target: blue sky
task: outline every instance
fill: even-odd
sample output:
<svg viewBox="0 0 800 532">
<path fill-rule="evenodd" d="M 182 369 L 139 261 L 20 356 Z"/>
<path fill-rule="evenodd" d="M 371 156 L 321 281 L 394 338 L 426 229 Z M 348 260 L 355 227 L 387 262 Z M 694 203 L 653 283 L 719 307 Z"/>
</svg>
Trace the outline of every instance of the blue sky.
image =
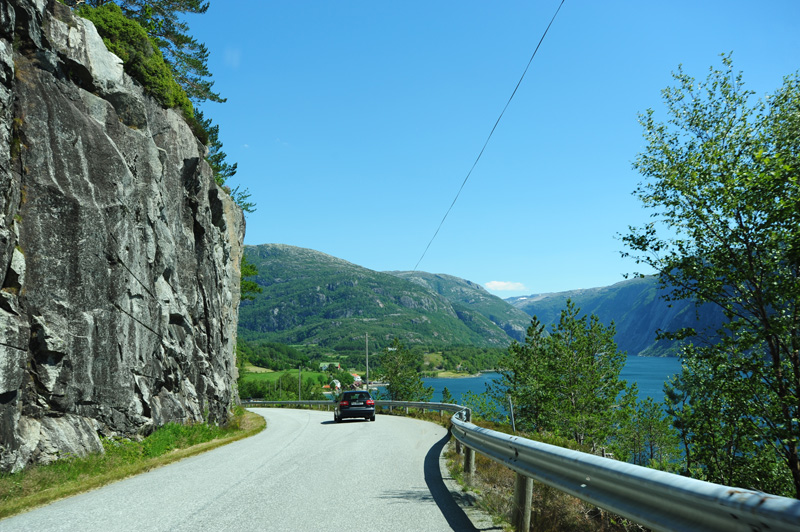
<svg viewBox="0 0 800 532">
<path fill-rule="evenodd" d="M 280 243 L 314 249 L 374 270 L 412 270 L 420 258 L 509 97 L 560 0 L 491 2 L 466 0 L 338 1 L 212 0 L 208 13 L 188 18 L 192 35 L 208 46 L 215 89 L 229 100 L 223 104 L 204 104 L 204 112 L 218 124 L 228 160 L 240 165 L 231 183 L 249 189 L 258 209 L 247 217 L 246 244 Z M 624 248 L 616 235 L 648 220 L 648 214 L 631 194 L 640 179 L 630 165 L 644 145 L 637 114 L 651 108 L 664 118 L 660 91 L 672 83 L 671 74 L 681 63 L 687 73 L 704 80 L 709 68 L 720 66 L 719 54 L 733 51 L 734 67 L 743 72 L 747 86 L 761 96 L 777 89 L 784 76 L 800 69 L 800 1 L 682 0 L 567 0 L 458 201 L 417 269 L 454 275 L 480 284 L 501 297 L 611 285 L 637 267 L 618 253 Z"/>
</svg>

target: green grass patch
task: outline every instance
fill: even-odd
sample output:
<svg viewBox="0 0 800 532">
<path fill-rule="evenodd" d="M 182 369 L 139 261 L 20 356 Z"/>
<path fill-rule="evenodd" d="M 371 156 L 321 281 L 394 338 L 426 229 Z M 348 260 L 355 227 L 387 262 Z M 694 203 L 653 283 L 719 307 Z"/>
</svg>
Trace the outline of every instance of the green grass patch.
<svg viewBox="0 0 800 532">
<path fill-rule="evenodd" d="M 238 408 L 236 414 L 226 426 L 220 427 L 203 424 L 167 424 L 140 442 L 107 439 L 103 441 L 105 452 L 84 457 L 68 457 L 47 465 L 34 465 L 16 473 L 0 473 L 0 518 L 7 517 L 59 499 L 93 489 L 133 475 L 141 473 L 258 433 L 265 428 L 264 417 Z"/>
<path fill-rule="evenodd" d="M 276 371 L 271 369 L 255 366 L 249 363 L 245 363 L 243 367 L 246 372 L 255 373 L 271 373 Z"/>
<path fill-rule="evenodd" d="M 442 367 L 444 362 L 444 359 L 441 352 L 436 352 L 432 353 L 426 353 L 423 355 L 423 359 L 426 371 L 430 371 Z"/>
<path fill-rule="evenodd" d="M 473 377 L 476 375 L 468 372 L 443 371 L 439 371 L 436 377 L 443 378 L 454 378 Z"/>
<path fill-rule="evenodd" d="M 244 381 L 260 381 L 273 383 L 279 380 L 283 376 L 288 374 L 296 380 L 298 376 L 298 372 L 297 368 L 292 370 L 278 371 L 273 372 L 245 373 L 240 378 Z M 328 381 L 328 374 L 319 372 L 309 371 L 303 371 L 301 377 L 304 381 L 309 378 L 316 381 L 320 375 L 325 379 L 326 384 Z"/>
</svg>

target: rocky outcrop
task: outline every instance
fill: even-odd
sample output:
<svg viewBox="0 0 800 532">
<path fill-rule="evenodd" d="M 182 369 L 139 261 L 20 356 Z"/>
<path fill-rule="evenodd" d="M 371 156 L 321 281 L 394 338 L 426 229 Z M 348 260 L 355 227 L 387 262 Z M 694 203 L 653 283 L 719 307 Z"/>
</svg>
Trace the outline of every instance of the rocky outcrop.
<svg viewBox="0 0 800 532">
<path fill-rule="evenodd" d="M 0 3 L 0 300 L 0 470 L 16 470 L 33 461 L 48 461 L 62 455 L 101 450 L 99 436 L 138 437 L 170 421 L 205 420 L 224 423 L 233 404 L 236 373 L 234 354 L 239 294 L 239 264 L 244 227 L 242 212 L 216 184 L 204 157 L 206 152 L 177 111 L 163 109 L 123 72 L 121 60 L 107 51 L 93 26 L 53 0 L 9 0 Z"/>
</svg>

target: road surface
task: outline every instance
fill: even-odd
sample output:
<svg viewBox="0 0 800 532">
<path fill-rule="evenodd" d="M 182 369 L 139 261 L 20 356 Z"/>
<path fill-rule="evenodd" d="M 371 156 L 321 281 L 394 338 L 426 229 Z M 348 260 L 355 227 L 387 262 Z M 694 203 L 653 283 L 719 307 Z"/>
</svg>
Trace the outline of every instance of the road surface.
<svg viewBox="0 0 800 532">
<path fill-rule="evenodd" d="M 88 493 L 65 499 L 33 511 L 0 521 L 0 531 L 202 531 L 325 531 L 348 529 L 379 531 L 466 531 L 477 530 L 452 498 L 440 474 L 439 454 L 448 437 L 445 429 L 432 423 L 400 417 L 378 415 L 376 423 L 356 419 L 334 424 L 332 412 L 283 409 L 252 409 L 267 419 L 267 428 L 258 435 Z"/>
</svg>

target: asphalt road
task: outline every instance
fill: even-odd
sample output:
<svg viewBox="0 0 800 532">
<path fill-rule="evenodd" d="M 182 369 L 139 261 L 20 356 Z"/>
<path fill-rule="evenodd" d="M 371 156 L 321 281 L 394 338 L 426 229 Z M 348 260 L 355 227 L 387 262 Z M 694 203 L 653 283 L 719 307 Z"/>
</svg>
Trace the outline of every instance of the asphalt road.
<svg viewBox="0 0 800 532">
<path fill-rule="evenodd" d="M 335 425 L 332 412 L 282 409 L 252 409 L 267 419 L 267 428 L 258 435 L 88 493 L 65 499 L 21 515 L 0 521 L 0 531 L 228 531 L 325 531 L 348 529 L 378 531 L 471 531 L 476 529 L 454 501 L 440 473 L 439 454 L 447 439 L 446 429 L 430 423 L 407 418 L 378 415 L 376 423 L 353 419 Z"/>
</svg>

